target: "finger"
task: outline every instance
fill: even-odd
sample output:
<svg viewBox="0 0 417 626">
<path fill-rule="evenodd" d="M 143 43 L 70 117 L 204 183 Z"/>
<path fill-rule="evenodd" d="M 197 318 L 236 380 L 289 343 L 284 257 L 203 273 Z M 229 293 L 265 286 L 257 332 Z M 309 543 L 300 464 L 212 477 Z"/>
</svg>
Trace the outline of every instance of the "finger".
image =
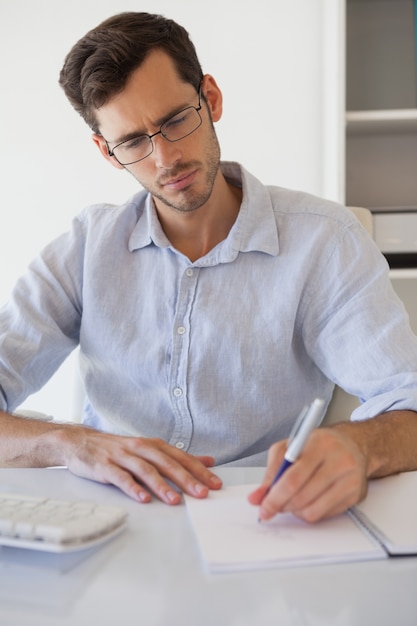
<svg viewBox="0 0 417 626">
<path fill-rule="evenodd" d="M 283 510 L 290 510 L 307 521 L 313 521 L 334 515 L 346 510 L 365 497 L 367 489 L 366 474 L 363 469 L 361 461 L 349 450 L 342 450 L 338 448 L 324 456 L 323 463 L 319 465 L 306 484 L 297 492 Z"/>
<path fill-rule="evenodd" d="M 177 491 L 172 488 L 171 482 L 182 491 L 195 497 L 202 498 L 208 495 L 209 487 L 217 489 L 221 486 L 221 480 L 201 463 L 197 458 L 176 449 L 162 441 L 138 439 L 132 445 L 131 455 L 124 460 L 125 467 L 152 492 L 164 501 L 170 504 L 177 504 L 181 498 Z"/>
<path fill-rule="evenodd" d="M 308 522 L 314 522 L 341 514 L 362 499 L 362 490 L 357 489 L 355 483 L 352 482 L 348 476 L 342 479 L 334 482 L 328 489 L 324 491 L 317 497 L 300 509 L 294 508 L 293 513 L 298 517 Z"/>
<path fill-rule="evenodd" d="M 193 456 L 186 452 L 173 448 L 174 451 L 174 458 L 191 474 L 200 480 L 204 484 L 211 489 L 219 489 L 222 485 L 221 479 L 209 469 L 215 465 L 215 459 L 211 456 Z M 165 447 L 169 449 L 173 449 L 170 445 L 165 442 L 162 442 Z"/>
<path fill-rule="evenodd" d="M 142 503 L 149 503 L 152 499 L 151 495 L 148 490 L 143 487 L 132 475 L 131 473 L 116 465 L 108 468 L 107 477 L 105 481 L 115 486 L 132 499 Z"/>
<path fill-rule="evenodd" d="M 259 506 L 262 502 L 266 495 L 268 491 L 268 486 L 266 485 L 260 485 L 260 486 L 256 488 L 253 492 L 249 493 L 247 497 L 247 498 L 251 505 Z"/>
<path fill-rule="evenodd" d="M 264 474 L 261 485 L 260 485 L 252 492 L 248 495 L 247 499 L 251 504 L 259 506 L 267 495 L 283 460 L 285 452 L 287 448 L 287 441 L 283 440 L 272 445 L 268 452 L 267 467 Z"/>
<path fill-rule="evenodd" d="M 156 462 L 162 474 L 171 480 L 176 480 L 176 470 L 178 469 L 181 475 L 185 480 L 190 482 L 191 490 L 193 484 L 203 485 L 211 489 L 219 489 L 222 485 L 221 479 L 214 473 L 209 468 L 214 465 L 214 457 L 205 455 L 198 457 L 181 450 L 175 448 L 163 440 L 156 440 L 155 447 L 165 453 L 164 461 L 166 461 L 165 465 L 160 467 Z M 185 485 L 178 485 L 186 490 Z"/>
<path fill-rule="evenodd" d="M 271 497 L 262 502 L 259 517 L 263 519 L 270 519 L 277 511 L 291 512 L 308 522 L 313 522 L 345 511 L 365 496 L 367 483 L 358 467 L 352 467 L 348 464 L 349 469 L 343 469 L 343 462 L 329 469 L 325 461 L 316 467 L 310 466 L 307 481 L 298 476 L 298 472 L 303 469 L 300 462 L 294 467 L 294 471 L 285 478 L 290 478 L 288 494 L 293 493 L 284 504 L 282 498 L 286 497 L 276 489 L 271 490 Z M 286 484 L 280 485 L 285 492 Z M 308 461 L 303 463 L 308 468 Z"/>
<path fill-rule="evenodd" d="M 112 484 L 137 501 L 145 503 L 151 501 L 151 491 L 165 502 L 171 504 L 178 504 L 181 500 L 181 494 L 165 481 L 154 466 L 145 459 L 136 454 L 131 439 L 102 437 L 98 438 L 105 444 L 110 442 L 111 446 L 102 445 L 95 455 L 91 453 L 91 444 L 88 450 L 90 454 L 73 455 L 69 461 L 68 466 L 73 473 L 99 482 Z M 151 444 L 143 447 L 144 451 L 147 447 L 152 448 Z M 96 436 L 92 443 L 96 443 Z"/>
<path fill-rule="evenodd" d="M 151 502 L 151 495 L 143 486 L 138 483 L 129 471 L 113 463 L 108 462 L 106 463 L 97 464 L 93 467 L 72 464 L 68 466 L 69 470 L 75 475 L 105 484 L 111 484 L 118 488 L 128 496 L 133 499 L 143 503 Z"/>
<path fill-rule="evenodd" d="M 260 504 L 259 518 L 263 520 L 269 519 L 280 512 L 290 512 L 301 509 L 305 504 L 310 502 L 315 499 L 324 488 L 320 480 L 317 480 L 317 474 L 323 464 L 321 460 L 314 456 L 305 455 L 300 457 L 297 462 L 290 466 L 279 479 L 267 492 Z M 324 480 L 328 480 L 328 476 L 324 473 Z"/>
<path fill-rule="evenodd" d="M 281 440 L 271 446 L 268 452 L 267 465 L 265 473 L 263 478 L 262 485 L 269 488 L 273 482 L 278 471 L 284 459 L 284 456 L 288 446 L 288 440 Z"/>
<path fill-rule="evenodd" d="M 213 467 L 215 464 L 215 459 L 211 456 L 195 456 L 194 458 L 198 459 L 205 467 Z"/>
<path fill-rule="evenodd" d="M 284 477 L 283 475 L 276 484 L 272 486 L 270 490 L 266 492 L 264 497 L 259 504 L 260 505 L 259 514 L 259 519 L 266 520 L 270 519 L 279 512 L 292 512 L 293 510 L 292 501 L 296 492 L 300 487 L 294 487 L 297 483 L 297 481 L 288 481 L 288 476 L 285 476 L 286 480 L 286 485 L 284 482 Z M 287 470 L 286 474 L 288 474 L 292 468 Z"/>
<path fill-rule="evenodd" d="M 116 437 L 88 431 L 88 436 L 83 437 L 82 446 L 78 445 L 67 461 L 68 467 L 74 473 L 92 479 L 113 484 L 135 499 L 145 503 L 151 499 L 150 493 L 154 493 L 162 500 L 170 504 L 178 504 L 181 500 L 181 495 L 175 486 L 196 497 L 206 497 L 209 488 L 216 489 L 221 488 L 221 480 L 207 468 L 201 460 L 158 439 Z M 210 466 L 215 460 L 205 455 L 202 459 Z"/>
</svg>

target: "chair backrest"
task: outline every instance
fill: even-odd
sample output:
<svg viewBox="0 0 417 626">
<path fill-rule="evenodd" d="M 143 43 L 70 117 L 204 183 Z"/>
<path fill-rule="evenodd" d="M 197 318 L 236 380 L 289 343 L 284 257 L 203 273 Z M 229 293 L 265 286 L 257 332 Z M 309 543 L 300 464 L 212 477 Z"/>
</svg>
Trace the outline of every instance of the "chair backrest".
<svg viewBox="0 0 417 626">
<path fill-rule="evenodd" d="M 322 423 L 322 427 L 331 424 L 342 421 L 349 421 L 352 413 L 360 404 L 360 402 L 358 398 L 348 393 L 338 386 L 336 386 L 331 400 Z"/>
<path fill-rule="evenodd" d="M 371 236 L 373 236 L 373 217 L 371 212 L 369 209 L 362 207 L 357 207 L 349 206 L 349 210 L 354 214 Z"/>
</svg>

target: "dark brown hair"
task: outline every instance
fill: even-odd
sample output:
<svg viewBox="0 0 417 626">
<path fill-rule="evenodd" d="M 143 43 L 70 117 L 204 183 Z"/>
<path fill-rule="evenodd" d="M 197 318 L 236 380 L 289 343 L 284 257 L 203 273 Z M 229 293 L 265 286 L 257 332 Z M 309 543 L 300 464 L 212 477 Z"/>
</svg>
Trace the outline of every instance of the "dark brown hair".
<svg viewBox="0 0 417 626">
<path fill-rule="evenodd" d="M 173 60 L 182 80 L 193 85 L 198 90 L 202 75 L 202 69 L 197 56 L 195 48 L 186 30 L 175 22 L 160 15 L 138 12 L 124 12 L 109 18 L 90 31 L 75 44 L 67 56 L 60 74 L 59 82 L 71 104 L 93 130 L 98 132 L 95 110 L 109 101 L 111 97 L 123 90 L 132 72 L 141 65 L 150 51 L 156 48 L 164 50 Z"/>
</svg>

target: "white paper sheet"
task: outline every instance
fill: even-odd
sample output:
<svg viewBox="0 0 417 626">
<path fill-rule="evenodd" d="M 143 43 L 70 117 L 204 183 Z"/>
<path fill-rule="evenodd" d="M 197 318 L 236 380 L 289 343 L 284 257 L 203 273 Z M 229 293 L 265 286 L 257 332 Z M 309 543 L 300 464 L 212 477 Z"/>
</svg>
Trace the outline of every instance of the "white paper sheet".
<svg viewBox="0 0 417 626">
<path fill-rule="evenodd" d="M 211 572 L 243 570 L 358 560 L 387 558 L 386 551 L 347 514 L 310 525 L 289 514 L 280 514 L 268 522 L 258 522 L 258 509 L 247 502 L 247 494 L 254 489 L 255 485 L 228 486 L 218 491 L 212 491 L 207 499 L 200 500 L 186 496 L 186 502 L 189 514 L 206 567 Z"/>
</svg>

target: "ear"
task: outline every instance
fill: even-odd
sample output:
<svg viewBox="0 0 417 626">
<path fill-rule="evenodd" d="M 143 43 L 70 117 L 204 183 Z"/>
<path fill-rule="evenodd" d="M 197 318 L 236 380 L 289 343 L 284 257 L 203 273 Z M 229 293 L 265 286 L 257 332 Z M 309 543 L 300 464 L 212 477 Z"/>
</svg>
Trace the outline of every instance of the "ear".
<svg viewBox="0 0 417 626">
<path fill-rule="evenodd" d="M 120 169 L 124 169 L 124 166 L 120 164 L 114 156 L 109 156 L 107 145 L 104 139 L 101 135 L 95 133 L 91 136 L 93 141 L 99 149 L 104 158 L 110 162 L 115 168 Z"/>
<path fill-rule="evenodd" d="M 202 80 L 202 92 L 207 102 L 211 115 L 213 122 L 219 121 L 222 115 L 222 93 L 215 80 L 211 75 L 205 74 Z"/>
</svg>

